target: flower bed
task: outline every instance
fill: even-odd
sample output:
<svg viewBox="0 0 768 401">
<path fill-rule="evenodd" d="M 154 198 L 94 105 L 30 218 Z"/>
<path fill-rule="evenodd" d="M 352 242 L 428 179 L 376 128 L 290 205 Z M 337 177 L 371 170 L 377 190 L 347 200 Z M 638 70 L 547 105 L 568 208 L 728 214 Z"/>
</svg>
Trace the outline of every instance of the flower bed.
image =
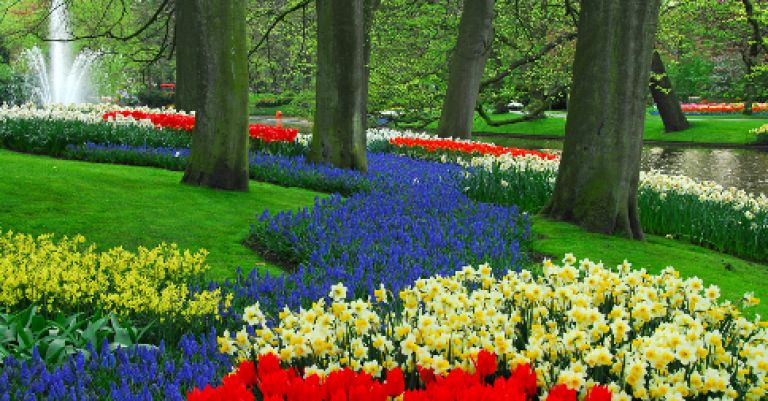
<svg viewBox="0 0 768 401">
<path fill-rule="evenodd" d="M 224 378 L 222 386 L 194 390 L 188 394 L 188 401 L 255 400 L 254 392 L 263 400 L 317 401 L 348 400 L 354 401 L 401 399 L 407 401 L 433 401 L 495 400 L 528 401 L 536 395 L 536 376 L 527 364 L 520 365 L 507 377 L 496 375 L 496 356 L 482 350 L 478 356 L 474 374 L 455 368 L 445 378 L 437 376 L 429 370 L 415 371 L 409 381 L 400 368 L 388 370 L 382 382 L 367 372 L 359 373 L 348 368 L 335 371 L 324 377 L 313 374 L 304 377 L 294 368 L 281 368 L 279 360 L 272 354 L 266 354 L 260 357 L 257 365 L 250 361 L 242 362 L 236 372 Z M 577 393 L 563 385 L 556 385 L 548 393 L 545 401 L 577 401 Z M 611 391 L 604 386 L 592 386 L 583 401 L 611 401 Z M 420 383 L 422 388 L 413 388 L 414 383 Z"/>
<path fill-rule="evenodd" d="M 162 245 L 152 249 L 140 248 L 136 254 L 117 247 L 100 253 L 93 246 L 84 247 L 85 239 L 81 236 L 54 241 L 50 234 L 37 237 L 0 231 L 0 305 L 4 308 L 23 308 L 31 304 L 39 305 L 49 313 L 67 313 L 101 311 L 146 324 L 153 320 L 161 327 L 171 324 L 187 328 L 191 322 L 205 322 L 214 319 L 221 307 L 228 307 L 232 297 L 223 295 L 220 289 L 199 291 L 191 291 L 189 286 L 200 285 L 207 267 L 204 263 L 206 252 L 182 252 L 173 245 Z"/>
<path fill-rule="evenodd" d="M 700 115 L 704 116 L 709 115 L 730 115 L 743 113 L 745 106 L 743 102 L 741 103 L 685 103 L 681 104 L 682 111 L 686 114 L 691 115 Z M 752 113 L 768 113 L 768 103 L 752 103 Z M 654 112 L 654 114 L 658 114 L 658 112 Z"/>
<path fill-rule="evenodd" d="M 458 188 L 461 168 L 454 165 L 434 163 L 385 154 L 369 154 L 371 191 L 356 193 L 345 199 L 335 197 L 316 201 L 315 207 L 295 212 L 282 212 L 273 216 L 267 211 L 251 229 L 250 242 L 291 263 L 296 269 L 284 277 L 263 277 L 255 273 L 239 282 L 235 290 L 238 299 L 255 299 L 274 312 L 286 305 L 293 307 L 304 305 L 325 294 L 335 282 L 350 283 L 350 291 L 359 296 L 370 295 L 382 282 L 393 288 L 402 288 L 420 277 L 433 274 L 448 274 L 465 264 L 492 261 L 499 266 L 519 267 L 524 260 L 523 253 L 529 237 L 529 221 L 514 207 L 480 204 L 466 197 Z"/>
<path fill-rule="evenodd" d="M 666 268 L 659 276 L 632 269 L 627 261 L 614 271 L 585 259 L 577 264 L 574 255 L 567 254 L 561 267 L 545 260 L 541 277 L 526 271 L 495 276 L 491 266 L 465 267 L 451 276 L 435 276 L 420 280 L 398 292 L 382 285 L 373 296 L 349 301 L 347 288 L 342 282 L 332 287 L 328 295 L 304 309 L 284 309 L 277 324 L 268 324 L 258 303 L 246 309 L 243 318 L 245 325 L 233 340 L 227 333 L 219 339 L 221 350 L 248 360 L 263 354 L 278 354 L 282 363 L 309 377 L 329 378 L 345 366 L 383 380 L 387 371 L 398 367 L 415 379 L 419 370 L 450 379 L 452 371 L 474 372 L 480 369 L 477 354 L 483 350 L 499 355 L 488 370 L 509 378 L 521 365 L 530 364 L 535 370 L 538 395 L 559 384 L 581 393 L 598 382 L 609 387 L 617 400 L 644 399 L 694 399 L 718 397 L 737 400 L 758 400 L 765 396 L 768 371 L 768 332 L 766 325 L 746 320 L 731 302 L 719 303 L 719 289 L 714 286 L 705 287 L 699 278 L 682 279 L 674 269 Z M 749 294 L 743 302 L 748 306 L 758 302 Z"/>
</svg>

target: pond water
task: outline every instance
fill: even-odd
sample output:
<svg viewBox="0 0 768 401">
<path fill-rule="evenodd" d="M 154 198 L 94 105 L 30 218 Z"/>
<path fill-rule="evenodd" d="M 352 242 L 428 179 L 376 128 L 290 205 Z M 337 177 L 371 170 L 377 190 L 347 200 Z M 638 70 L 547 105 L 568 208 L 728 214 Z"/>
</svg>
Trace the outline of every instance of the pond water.
<svg viewBox="0 0 768 401">
<path fill-rule="evenodd" d="M 700 181 L 709 180 L 714 181 L 724 186 L 731 186 L 742 189 L 748 192 L 768 194 L 768 149 L 735 149 L 699 148 L 672 146 L 647 145 L 643 147 L 641 167 L 644 171 L 654 170 L 671 175 L 685 175 Z M 560 152 L 562 148 L 562 141 L 550 140 L 538 140 L 492 137 L 476 137 L 477 140 L 492 142 L 500 145 L 547 151 Z"/>
</svg>

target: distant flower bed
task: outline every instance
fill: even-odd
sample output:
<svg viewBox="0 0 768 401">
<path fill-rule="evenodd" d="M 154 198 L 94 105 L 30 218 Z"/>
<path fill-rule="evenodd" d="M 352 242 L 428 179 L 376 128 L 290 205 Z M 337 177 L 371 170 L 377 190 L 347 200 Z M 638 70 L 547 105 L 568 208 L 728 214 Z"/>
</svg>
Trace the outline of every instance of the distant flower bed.
<svg viewBox="0 0 768 401">
<path fill-rule="evenodd" d="M 105 121 L 113 122 L 130 121 L 148 121 L 157 128 L 167 128 L 186 131 L 193 131 L 195 124 L 195 114 L 177 113 L 167 113 L 149 112 L 142 110 L 118 110 L 104 113 L 102 117 Z M 278 127 L 259 124 L 249 124 L 249 134 L 251 138 L 260 140 L 266 142 L 293 142 L 296 138 L 299 130 L 295 129 Z"/>
<path fill-rule="evenodd" d="M 744 112 L 745 103 L 684 103 L 680 105 L 684 113 L 691 115 L 724 115 L 739 114 Z M 763 113 L 768 114 L 768 103 L 752 103 L 752 113 Z M 654 112 L 654 114 L 658 114 L 658 112 Z"/>
<path fill-rule="evenodd" d="M 471 141 L 465 141 L 450 139 L 445 139 L 429 138 L 431 139 L 419 138 L 397 137 L 389 140 L 392 145 L 410 148 L 418 148 L 428 152 L 442 151 L 484 155 L 488 154 L 498 156 L 505 154 L 513 156 L 513 157 L 531 155 L 550 160 L 557 158 L 557 156 L 537 151 L 515 148 L 505 147 L 487 143 Z"/>
</svg>

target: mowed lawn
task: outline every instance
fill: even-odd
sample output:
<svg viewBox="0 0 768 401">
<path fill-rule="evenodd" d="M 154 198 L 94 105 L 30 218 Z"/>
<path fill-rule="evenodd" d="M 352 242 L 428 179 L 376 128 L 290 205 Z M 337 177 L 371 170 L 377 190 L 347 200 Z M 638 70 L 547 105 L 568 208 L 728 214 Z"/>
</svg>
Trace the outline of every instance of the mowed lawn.
<svg viewBox="0 0 768 401">
<path fill-rule="evenodd" d="M 218 279 L 233 277 L 238 265 L 248 272 L 255 267 L 274 272 L 279 271 L 240 243 L 248 236 L 250 226 L 265 209 L 272 211 L 311 206 L 317 196 L 325 195 L 301 189 L 282 187 L 251 181 L 250 192 L 244 193 L 218 191 L 179 184 L 182 173 L 158 169 L 60 160 L 0 150 L 0 230 L 9 230 L 36 235 L 47 233 L 62 235 L 81 234 L 101 249 L 119 246 L 133 250 L 140 246 L 152 247 L 163 242 L 176 243 L 182 248 L 194 250 L 202 248 L 210 252 L 207 260 L 211 268 L 211 278 Z"/>
<path fill-rule="evenodd" d="M 660 141 L 727 144 L 740 145 L 749 144 L 755 142 L 756 136 L 748 131 L 768 123 L 768 118 L 742 118 L 736 115 L 729 119 L 718 117 L 688 117 L 691 127 L 684 131 L 666 134 L 660 116 L 646 115 L 644 137 L 645 141 Z M 565 125 L 566 119 L 562 117 L 549 117 L 544 119 L 496 127 L 490 126 L 483 120 L 478 117 L 475 120 L 473 132 L 481 133 L 513 134 L 531 136 L 563 137 L 565 133 Z M 491 118 L 500 120 L 507 119 L 515 115 L 495 115 Z"/>
</svg>

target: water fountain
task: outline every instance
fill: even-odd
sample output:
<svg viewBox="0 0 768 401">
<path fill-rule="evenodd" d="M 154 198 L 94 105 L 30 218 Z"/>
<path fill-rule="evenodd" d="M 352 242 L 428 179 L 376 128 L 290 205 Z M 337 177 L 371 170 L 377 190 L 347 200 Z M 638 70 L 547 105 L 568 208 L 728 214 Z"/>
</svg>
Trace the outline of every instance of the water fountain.
<svg viewBox="0 0 768 401">
<path fill-rule="evenodd" d="M 85 91 L 89 84 L 88 79 L 88 72 L 98 56 L 97 52 L 86 50 L 79 52 L 72 62 L 73 47 L 71 41 L 66 40 L 72 37 L 69 28 L 69 18 L 66 6 L 65 0 L 52 0 L 51 5 L 49 23 L 49 34 L 51 41 L 49 52 L 50 60 L 50 67 L 46 61 L 42 51 L 39 47 L 34 47 L 25 52 L 25 57 L 34 77 L 34 84 L 33 91 L 35 100 L 43 104 L 61 104 L 80 103 L 84 101 Z"/>
</svg>

